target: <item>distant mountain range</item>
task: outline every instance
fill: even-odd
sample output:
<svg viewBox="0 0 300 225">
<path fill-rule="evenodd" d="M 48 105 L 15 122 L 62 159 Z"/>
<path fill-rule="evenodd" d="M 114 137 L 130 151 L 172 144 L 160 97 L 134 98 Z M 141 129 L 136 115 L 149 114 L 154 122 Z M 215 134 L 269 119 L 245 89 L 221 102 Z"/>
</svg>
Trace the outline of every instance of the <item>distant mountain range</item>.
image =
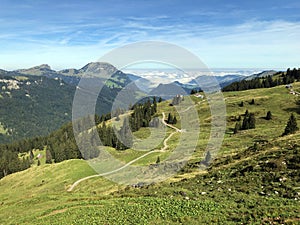
<svg viewBox="0 0 300 225">
<path fill-rule="evenodd" d="M 100 62 L 91 62 L 86 65 L 80 69 L 65 69 L 58 71 L 52 70 L 49 65 L 45 64 L 27 69 L 22 69 L 11 71 L 0 70 L 0 74 L 5 75 L 26 75 L 45 76 L 49 78 L 57 78 L 61 79 L 65 82 L 72 85 L 77 85 L 82 77 L 96 77 L 104 80 L 113 74 L 119 73 L 122 77 L 126 76 L 127 80 L 134 83 L 138 89 L 145 93 L 156 93 L 166 85 L 162 83 L 156 84 L 147 78 L 129 73 L 124 73 L 116 68 L 112 65 L 108 63 Z M 253 78 L 266 76 L 275 74 L 278 71 L 269 70 L 248 76 L 237 74 L 229 74 L 220 76 L 216 75 L 212 76 L 204 75 L 199 76 L 195 79 L 193 79 L 186 83 L 181 82 L 175 78 L 175 80 L 171 81 L 166 87 L 173 83 L 175 85 L 180 87 L 187 92 L 189 92 L 193 89 L 200 89 L 199 85 L 204 86 L 211 82 L 211 79 L 215 79 L 219 84 L 221 88 L 222 88 L 236 81 L 239 81 L 244 79 L 248 80 Z M 120 81 L 113 79 L 112 83 L 110 82 L 112 86 L 119 87 L 124 86 Z"/>
<path fill-rule="evenodd" d="M 67 83 L 77 85 L 82 77 L 92 77 L 105 78 L 117 72 L 118 71 L 115 67 L 108 63 L 96 62 L 91 62 L 93 63 L 89 63 L 80 69 L 66 69 L 58 71 L 52 70 L 50 66 L 46 64 L 45 64 L 27 69 L 22 69 L 14 71 L 12 71 L 21 74 L 30 75 L 41 76 L 45 76 L 51 78 L 60 78 L 66 82 Z"/>
<path fill-rule="evenodd" d="M 250 80 L 255 78 L 259 78 L 263 77 L 272 76 L 279 71 L 271 70 L 267 70 L 269 71 L 265 71 L 255 74 L 251 75 L 246 77 L 245 80 Z"/>
<path fill-rule="evenodd" d="M 165 99 L 171 98 L 177 94 L 187 95 L 194 89 L 199 89 L 199 83 L 203 88 L 211 78 L 216 79 L 221 88 L 233 82 L 245 79 L 251 79 L 260 76 L 273 75 L 277 71 L 268 71 L 247 77 L 241 75 L 209 76 L 200 76 L 186 84 L 175 80 L 167 84 L 161 84 L 155 85 L 152 81 L 137 75 L 125 73 L 119 70 L 109 63 L 97 62 L 92 62 L 79 69 L 66 69 L 58 71 L 52 70 L 50 66 L 45 64 L 27 69 L 21 69 L 13 71 L 0 70 L 0 143 L 18 139 L 40 135 L 45 135 L 61 126 L 62 124 L 71 120 L 72 110 L 72 103 L 77 86 L 82 78 L 90 79 L 90 84 L 94 83 L 92 79 L 105 83 L 98 97 L 96 108 L 96 114 L 110 113 L 114 102 L 119 106 L 125 107 L 132 103 L 138 102 L 142 98 L 148 95 L 155 96 L 159 96 Z"/>
<path fill-rule="evenodd" d="M 46 135 L 72 119 L 72 104 L 75 92 L 81 78 L 85 77 L 93 83 L 93 79 L 98 82 L 102 79 L 105 84 L 98 96 L 95 110 L 98 115 L 109 113 L 115 100 L 117 95 L 121 91 L 132 98 L 136 96 L 141 96 L 138 88 L 134 86 L 128 76 L 111 65 L 106 63 L 90 63 L 78 70 L 72 69 L 60 71 L 55 71 L 45 64 L 33 68 L 11 71 L 0 70 L 0 143 L 3 143 L 34 136 Z M 104 77 L 113 74 L 107 81 Z M 122 99 L 119 99 L 119 105 L 122 106 Z M 124 91 L 125 86 L 129 87 Z"/>
</svg>

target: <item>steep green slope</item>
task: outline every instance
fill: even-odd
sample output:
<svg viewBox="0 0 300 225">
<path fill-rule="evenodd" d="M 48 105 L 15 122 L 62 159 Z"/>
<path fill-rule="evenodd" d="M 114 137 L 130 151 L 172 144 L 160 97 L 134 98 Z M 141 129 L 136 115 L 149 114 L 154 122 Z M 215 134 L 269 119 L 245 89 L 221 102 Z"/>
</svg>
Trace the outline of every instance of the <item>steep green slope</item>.
<svg viewBox="0 0 300 225">
<path fill-rule="evenodd" d="M 0 119 L 1 123 L 8 131 L 4 134 L 0 134 L 0 142 L 8 142 L 13 140 L 41 135 L 45 135 L 54 130 L 59 128 L 62 124 L 71 119 L 71 110 L 73 94 L 76 87 L 68 85 L 61 81 L 38 76 L 34 77 L 28 76 L 16 77 L 0 77 L 0 106 Z"/>
<path fill-rule="evenodd" d="M 285 126 L 291 112 L 298 118 L 299 107 L 296 103 L 297 97 L 293 95 L 283 85 L 273 88 L 224 93 L 227 109 L 227 126 L 225 138 L 218 155 L 206 172 L 199 169 L 199 163 L 202 159 L 210 129 L 210 115 L 208 102 L 192 97 L 197 104 L 201 128 L 199 143 L 193 158 L 183 170 L 176 176 L 164 182 L 142 187 L 122 186 L 100 177 L 91 178 L 81 183 L 71 192 L 66 191 L 69 186 L 78 179 L 94 174 L 93 170 L 82 160 L 72 160 L 50 165 L 43 165 L 39 167 L 33 167 L 25 171 L 10 175 L 0 180 L 0 187 L 2 191 L 0 195 L 0 224 L 299 224 L 300 174 L 300 132 L 287 136 L 281 137 Z M 238 117 L 245 113 L 246 109 L 255 114 L 257 128 L 243 131 L 233 134 L 233 129 Z M 116 152 L 115 156 L 126 161 L 139 156 L 133 150 L 121 152 Z M 158 114 L 171 112 L 175 113 L 174 108 L 169 106 L 167 102 L 162 102 L 158 107 Z M 145 165 L 156 160 L 148 156 L 140 164 Z M 264 118 L 268 110 L 272 111 L 273 119 L 268 121 Z M 141 137 L 148 134 L 145 129 L 138 132 Z M 300 84 L 295 82 L 294 89 L 299 90 Z M 242 100 L 244 106 L 239 106 Z"/>
<path fill-rule="evenodd" d="M 283 85 L 277 87 L 236 92 L 227 92 L 223 93 L 226 105 L 227 121 L 226 131 L 222 145 L 219 151 L 220 155 L 225 156 L 234 154 L 239 151 L 247 149 L 249 146 L 253 146 L 256 141 L 258 143 L 267 141 L 272 142 L 280 136 L 281 136 L 291 113 L 294 113 L 296 117 L 299 120 L 300 107 L 297 102 L 299 98 L 296 95 L 290 94 L 290 90 Z M 192 96 L 193 101 L 196 103 L 195 108 L 198 112 L 200 124 L 200 131 L 198 143 L 191 161 L 193 162 L 197 162 L 201 161 L 209 139 L 211 124 L 211 116 L 210 107 L 207 101 Z M 246 110 L 255 115 L 256 125 L 256 129 L 242 130 L 235 135 L 233 131 L 235 126 L 241 116 L 241 124 Z M 157 114 L 161 116 L 163 111 L 166 114 L 170 113 L 174 115 L 176 114 L 175 108 L 169 106 L 170 101 L 166 101 L 159 104 L 158 110 Z M 273 118 L 270 120 L 266 120 L 265 118 L 268 111 L 271 111 Z M 300 90 L 300 82 L 294 84 L 294 90 Z M 180 118 L 177 114 L 178 122 L 176 126 L 180 127 Z M 243 107 L 239 106 L 241 102 L 243 102 Z M 252 99 L 254 99 L 254 104 L 252 104 Z M 177 142 L 174 139 L 175 146 Z M 147 161 L 147 157 L 143 160 Z"/>
<path fill-rule="evenodd" d="M 65 123 L 71 121 L 72 117 L 72 105 L 77 83 L 68 83 L 63 75 L 58 74 L 51 70 L 47 70 L 42 72 L 42 76 L 36 75 L 26 75 L 15 72 L 0 71 L 0 143 L 5 143 L 26 138 L 46 135 L 55 130 L 60 128 Z M 102 89 L 97 100 L 96 109 L 96 114 L 101 115 L 110 112 L 115 98 L 118 94 L 120 90 L 131 82 L 128 76 L 120 71 L 117 71 Z M 136 91 L 141 95 L 143 94 L 133 85 L 125 91 L 128 96 L 135 96 Z M 39 66 L 37 71 L 41 70 Z"/>
<path fill-rule="evenodd" d="M 299 219 L 299 171 L 300 167 L 299 162 L 300 153 L 299 148 L 299 133 L 283 138 L 279 138 L 274 147 L 267 145 L 256 151 L 252 150 L 241 152 L 231 159 L 221 158 L 215 161 L 206 174 L 200 174 L 195 177 L 175 182 L 168 181 L 161 183 L 140 188 L 118 186 L 102 178 L 94 178 L 83 183 L 71 193 L 66 192 L 67 185 L 78 179 L 94 173 L 83 160 L 71 160 L 56 164 L 37 167 L 3 178 L 0 182 L 2 192 L 0 196 L 1 202 L 1 224 L 118 224 L 210 224 L 234 224 L 238 223 L 249 224 L 296 224 Z M 278 167 L 272 165 L 266 161 L 274 162 Z M 287 162 L 286 166 L 281 166 L 283 161 Z M 277 146 L 280 142 L 282 146 Z"/>
</svg>

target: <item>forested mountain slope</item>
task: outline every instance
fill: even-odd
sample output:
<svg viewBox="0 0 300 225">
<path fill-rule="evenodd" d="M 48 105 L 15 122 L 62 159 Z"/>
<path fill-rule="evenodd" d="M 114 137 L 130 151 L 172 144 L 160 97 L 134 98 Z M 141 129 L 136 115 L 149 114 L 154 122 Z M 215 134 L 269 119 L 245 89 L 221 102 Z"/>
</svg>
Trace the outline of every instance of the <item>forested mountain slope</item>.
<svg viewBox="0 0 300 225">
<path fill-rule="evenodd" d="M 96 106 L 96 113 L 100 116 L 111 111 L 112 104 L 121 89 L 132 82 L 127 75 L 108 64 L 98 63 L 91 63 L 73 73 L 64 71 L 58 72 L 51 70 L 48 65 L 43 65 L 25 70 L 11 71 L 0 70 L 0 143 L 7 143 L 12 141 L 30 137 L 46 135 L 62 126 L 65 123 L 71 121 L 72 111 L 72 104 L 76 88 L 82 76 L 89 76 L 84 79 L 95 79 L 101 68 L 101 73 L 113 75 L 108 80 L 104 79 L 105 85 L 99 94 Z M 137 91 L 140 97 L 141 91 L 132 84 L 131 87 L 126 89 L 126 93 L 130 96 L 134 96 Z"/>
</svg>

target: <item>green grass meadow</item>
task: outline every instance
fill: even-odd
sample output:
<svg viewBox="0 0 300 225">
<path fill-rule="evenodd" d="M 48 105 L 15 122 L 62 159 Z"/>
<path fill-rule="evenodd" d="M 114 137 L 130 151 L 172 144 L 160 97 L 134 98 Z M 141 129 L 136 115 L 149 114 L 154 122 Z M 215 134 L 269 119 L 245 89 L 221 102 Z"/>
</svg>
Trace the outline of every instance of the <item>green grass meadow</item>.
<svg viewBox="0 0 300 225">
<path fill-rule="evenodd" d="M 85 160 L 70 160 L 55 164 L 45 164 L 43 160 L 40 166 L 34 166 L 24 171 L 9 175 L 0 180 L 0 224 L 6 225 L 11 224 L 66 224 L 193 224 L 300 224 L 300 160 L 300 132 L 286 136 L 281 137 L 290 114 L 294 113 L 300 127 L 300 106 L 295 103 L 299 97 L 289 94 L 289 90 L 282 86 L 272 88 L 223 93 L 226 104 L 226 131 L 222 145 L 216 158 L 206 170 L 202 170 L 200 164 L 209 141 L 211 122 L 211 116 L 208 102 L 191 96 L 199 116 L 200 128 L 198 143 L 191 159 L 183 169 L 174 177 L 159 183 L 138 187 L 117 184 L 103 177 L 97 177 L 89 179 L 81 183 L 70 193 L 66 190 L 78 179 L 96 174 Z M 150 128 L 143 128 L 135 133 L 137 144 L 142 149 L 144 145 L 150 149 L 143 151 L 138 151 L 131 149 L 124 151 L 117 151 L 111 147 L 106 149 L 111 155 L 124 163 L 128 162 L 141 156 L 149 151 L 158 150 L 163 147 L 163 140 L 169 136 L 175 130 L 170 128 L 161 133 L 151 132 Z M 166 151 L 153 153 L 135 162 L 132 166 L 144 166 L 154 164 L 159 156 L 162 163 L 178 145 L 181 133 L 176 132 L 167 143 L 168 147 Z M 257 128 L 243 131 L 233 134 L 236 118 L 244 114 L 246 110 L 255 114 Z M 163 102 L 158 105 L 157 115 L 161 118 L 162 112 L 176 114 L 178 119 L 176 127 L 181 128 L 180 113 L 176 112 L 174 107 L 169 106 L 169 102 Z M 270 120 L 264 119 L 269 110 L 274 117 Z M 294 83 L 294 90 L 300 89 L 300 83 Z M 34 151 L 35 157 L 39 152 L 43 155 L 44 151 Z M 250 104 L 253 98 L 255 104 Z M 239 106 L 242 101 L 244 106 Z"/>
</svg>

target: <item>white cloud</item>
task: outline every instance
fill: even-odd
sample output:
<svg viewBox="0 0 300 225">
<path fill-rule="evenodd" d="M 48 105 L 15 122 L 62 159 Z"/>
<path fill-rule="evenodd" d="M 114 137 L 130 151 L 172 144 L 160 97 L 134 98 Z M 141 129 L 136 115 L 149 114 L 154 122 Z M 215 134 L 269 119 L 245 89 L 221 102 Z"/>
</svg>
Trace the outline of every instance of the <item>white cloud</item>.
<svg viewBox="0 0 300 225">
<path fill-rule="evenodd" d="M 156 40 L 170 42 L 186 48 L 197 55 L 210 67 L 277 67 L 281 68 L 299 66 L 300 56 L 300 45 L 298 40 L 300 36 L 300 22 L 290 22 L 282 20 L 268 21 L 253 20 L 233 25 L 221 25 L 203 24 L 179 21 L 168 22 L 168 16 L 157 16 L 152 23 L 148 17 L 130 17 L 124 20 L 112 18 L 93 20 L 88 22 L 82 21 L 72 24 L 65 23 L 55 24 L 42 24 L 35 20 L 23 22 L 18 20 L 0 24 L 0 29 L 7 31 L 1 35 L 2 43 L 0 57 L 0 68 L 19 66 L 24 67 L 29 64 L 53 63 L 52 67 L 78 67 L 92 60 L 96 60 L 109 50 L 135 41 Z M 19 24 L 15 29 L 9 28 L 13 24 Z M 33 29 L 27 29 L 31 23 Z"/>
</svg>

